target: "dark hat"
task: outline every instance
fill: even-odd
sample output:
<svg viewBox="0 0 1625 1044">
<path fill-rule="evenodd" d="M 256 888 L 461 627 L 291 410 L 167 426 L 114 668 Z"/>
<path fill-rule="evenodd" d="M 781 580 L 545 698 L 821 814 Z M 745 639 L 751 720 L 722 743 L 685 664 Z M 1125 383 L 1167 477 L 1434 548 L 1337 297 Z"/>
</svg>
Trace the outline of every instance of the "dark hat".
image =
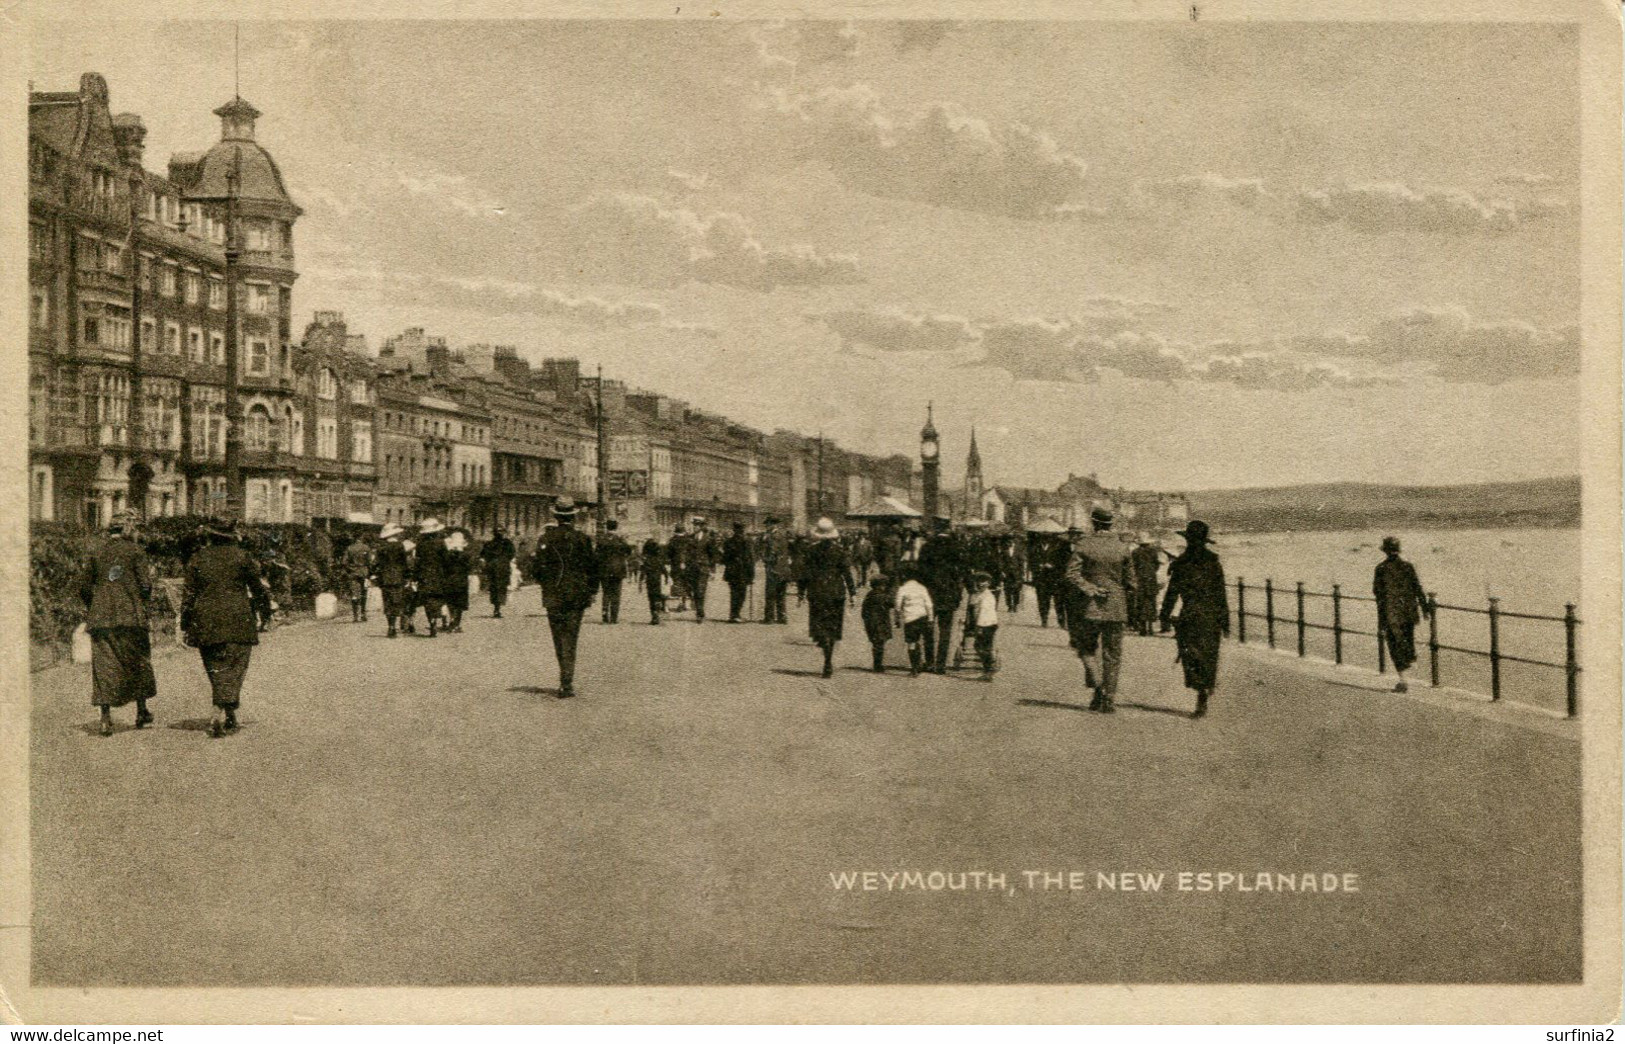
<svg viewBox="0 0 1625 1044">
<path fill-rule="evenodd" d="M 733 524 L 733 528 L 736 533 L 740 533 L 744 532 L 746 527 L 744 522 L 740 521 L 735 521 Z"/>
<path fill-rule="evenodd" d="M 501 536 L 505 534 L 505 529 L 500 525 L 494 525 L 492 531 L 494 537 Z"/>
<path fill-rule="evenodd" d="M 618 528 L 618 524 L 617 520 L 611 519 L 606 522 L 606 529 L 609 531 L 616 531 Z"/>
<path fill-rule="evenodd" d="M 1206 523 L 1199 520 L 1190 520 L 1181 534 L 1188 543 L 1206 543 L 1210 541 L 1210 532 L 1209 527 Z"/>
<path fill-rule="evenodd" d="M 771 526 L 780 524 L 780 519 L 775 516 L 768 516 L 765 520 L 765 525 Z"/>
<path fill-rule="evenodd" d="M 1097 523 L 1104 523 L 1109 524 L 1113 522 L 1115 517 L 1113 512 L 1109 507 L 1103 506 L 1094 506 L 1091 511 L 1091 521 Z"/>
<path fill-rule="evenodd" d="M 1401 551 L 1401 545 L 1398 538 L 1390 535 L 1383 538 L 1381 542 L 1381 550 L 1386 553 L 1391 552 L 1397 553 Z"/>
<path fill-rule="evenodd" d="M 109 530 L 117 532 L 126 531 L 135 527 L 138 521 L 138 516 L 133 510 L 123 509 L 113 513 L 109 523 Z"/>
<path fill-rule="evenodd" d="M 204 523 L 203 528 L 205 534 L 209 536 L 235 540 L 239 534 L 236 520 L 228 518 L 211 518 Z"/>
<path fill-rule="evenodd" d="M 573 519 L 577 511 L 576 504 L 571 496 L 566 495 L 556 499 L 552 509 L 555 518 L 562 520 Z"/>
</svg>

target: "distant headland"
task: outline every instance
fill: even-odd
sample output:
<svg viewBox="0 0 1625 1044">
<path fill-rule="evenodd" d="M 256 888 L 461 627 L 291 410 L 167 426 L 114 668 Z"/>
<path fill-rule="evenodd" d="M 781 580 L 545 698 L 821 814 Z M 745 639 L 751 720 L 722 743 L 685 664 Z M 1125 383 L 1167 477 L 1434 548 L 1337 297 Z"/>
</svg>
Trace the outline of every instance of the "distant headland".
<svg viewBox="0 0 1625 1044">
<path fill-rule="evenodd" d="M 1547 479 L 1446 486 L 1404 486 L 1346 482 L 1275 487 L 1198 491 L 1188 494 L 1192 514 L 1218 529 L 1231 532 L 1266 532 L 1270 531 L 1461 528 L 1579 528 L 1581 517 L 1581 482 L 1577 475 Z"/>
</svg>

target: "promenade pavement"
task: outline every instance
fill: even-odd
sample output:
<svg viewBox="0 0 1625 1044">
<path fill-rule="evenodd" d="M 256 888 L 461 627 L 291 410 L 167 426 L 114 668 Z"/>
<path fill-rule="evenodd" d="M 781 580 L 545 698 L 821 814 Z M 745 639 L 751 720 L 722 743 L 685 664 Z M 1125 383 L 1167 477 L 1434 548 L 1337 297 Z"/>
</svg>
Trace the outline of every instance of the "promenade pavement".
<svg viewBox="0 0 1625 1044">
<path fill-rule="evenodd" d="M 1078 982 L 1567 982 L 1580 976 L 1580 750 L 1575 730 L 1536 715 L 1470 713 L 1441 700 L 1392 697 L 1356 675 L 1332 675 L 1229 646 L 1210 718 L 1193 722 L 1168 639 L 1129 637 L 1118 715 L 1094 715 L 1063 631 L 1039 628 L 1031 604 L 998 632 L 1003 669 L 990 684 L 970 674 L 909 679 L 894 640 L 887 675 L 873 676 L 857 610 L 850 610 L 833 680 L 823 680 L 798 607 L 786 628 L 675 617 L 653 629 L 630 591 L 621 624 L 583 626 L 577 700 L 560 700 L 538 594 L 523 588 L 503 621 L 477 601 L 462 634 L 386 640 L 382 623 L 314 622 L 275 630 L 255 652 L 237 736 L 207 739 L 207 683 L 193 650 L 161 656 L 155 728 L 96 736 L 86 666 L 59 667 L 32 676 L 33 973 L 39 986 Z M 1338 891 L 1180 891 L 1180 872 L 1199 873 L 1337 875 Z"/>
</svg>

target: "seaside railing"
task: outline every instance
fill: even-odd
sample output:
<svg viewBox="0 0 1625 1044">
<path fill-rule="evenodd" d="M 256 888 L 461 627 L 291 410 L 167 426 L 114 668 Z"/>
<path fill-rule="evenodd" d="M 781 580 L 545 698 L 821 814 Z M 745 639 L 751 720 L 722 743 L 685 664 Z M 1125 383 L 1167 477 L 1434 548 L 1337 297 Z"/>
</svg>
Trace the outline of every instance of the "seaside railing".
<svg viewBox="0 0 1625 1044">
<path fill-rule="evenodd" d="M 1574 604 L 1566 604 L 1563 616 L 1517 612 L 1501 609 L 1499 598 L 1489 597 L 1484 608 L 1443 603 L 1429 591 L 1425 616 L 1427 661 L 1430 685 L 1440 686 L 1441 651 L 1488 662 L 1488 694 L 1493 702 L 1501 700 L 1505 686 L 1504 668 L 1508 663 L 1563 672 L 1567 717 L 1579 716 L 1579 620 Z M 1244 645 L 1248 640 L 1248 620 L 1262 622 L 1268 647 L 1278 649 L 1283 627 L 1298 656 L 1308 658 L 1310 632 L 1322 632 L 1331 638 L 1331 662 L 1345 664 L 1348 637 L 1369 639 L 1374 648 L 1377 673 L 1387 673 L 1388 658 L 1375 598 L 1344 593 L 1336 583 L 1329 592 L 1307 590 L 1301 581 L 1283 589 L 1267 578 L 1261 588 L 1242 579 L 1235 581 L 1235 638 Z M 1562 624 L 1562 661 L 1511 654 L 1503 649 L 1502 623 L 1508 619 L 1537 625 Z M 1482 633 L 1487 649 L 1440 641 L 1440 614 L 1454 614 L 1465 630 L 1467 619 L 1483 617 Z M 1369 629 L 1349 625 L 1344 608 L 1352 606 L 1360 607 L 1362 616 L 1377 619 Z M 1282 595 L 1294 605 L 1289 615 L 1279 614 L 1277 603 Z M 1248 595 L 1263 596 L 1263 612 L 1248 606 Z M 1328 607 L 1318 615 L 1308 612 L 1311 602 Z"/>
</svg>

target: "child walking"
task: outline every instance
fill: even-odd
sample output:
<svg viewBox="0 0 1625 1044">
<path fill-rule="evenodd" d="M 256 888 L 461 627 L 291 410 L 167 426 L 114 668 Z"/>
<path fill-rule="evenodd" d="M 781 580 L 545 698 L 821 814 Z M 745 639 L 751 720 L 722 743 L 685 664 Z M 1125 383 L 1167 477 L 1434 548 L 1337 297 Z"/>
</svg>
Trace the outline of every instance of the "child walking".
<svg viewBox="0 0 1625 1044">
<path fill-rule="evenodd" d="M 990 682 L 995 669 L 994 642 L 998 624 L 998 597 L 991 589 L 991 577 L 986 572 L 979 572 L 973 575 L 974 591 L 970 604 L 970 614 L 966 625 L 974 627 L 974 646 L 982 667 L 981 680 Z"/>
<path fill-rule="evenodd" d="M 875 673 L 884 673 L 884 647 L 893 633 L 893 595 L 891 577 L 881 573 L 873 582 L 862 604 L 861 612 L 865 630 L 871 645 L 873 657 L 873 669 Z"/>
<path fill-rule="evenodd" d="M 923 666 L 934 662 L 934 607 L 929 591 L 919 580 L 914 568 L 905 566 L 904 581 L 898 589 L 894 604 L 894 610 L 897 622 L 902 628 L 910 663 L 910 677 L 918 677 Z"/>
</svg>

